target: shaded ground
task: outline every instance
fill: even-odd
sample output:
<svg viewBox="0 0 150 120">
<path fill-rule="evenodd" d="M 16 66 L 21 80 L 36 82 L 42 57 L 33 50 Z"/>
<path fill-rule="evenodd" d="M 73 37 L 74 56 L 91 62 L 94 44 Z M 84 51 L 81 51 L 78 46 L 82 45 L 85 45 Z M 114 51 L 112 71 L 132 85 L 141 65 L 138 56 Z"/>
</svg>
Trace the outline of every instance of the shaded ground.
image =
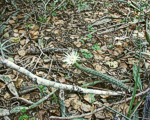
<svg viewBox="0 0 150 120">
<path fill-rule="evenodd" d="M 103 81 L 99 78 L 88 74 L 79 70 L 74 66 L 69 66 L 62 62 L 65 53 L 69 53 L 72 49 L 78 52 L 81 59 L 80 59 L 79 64 L 106 74 L 120 80 L 129 86 L 134 87 L 135 83 L 134 80 L 135 76 L 133 73 L 133 65 L 139 66 L 139 62 L 140 42 L 141 40 L 141 55 L 140 72 L 141 84 L 138 89 L 139 93 L 147 89 L 149 84 L 149 59 L 150 50 L 149 43 L 146 39 L 145 34 L 147 32 L 145 28 L 149 29 L 149 24 L 150 14 L 148 14 L 149 8 L 149 3 L 142 2 L 142 8 L 144 12 L 140 12 L 140 6 L 136 6 L 133 1 L 103 1 L 80 1 L 67 0 L 59 1 L 33 1 L 33 2 L 24 0 L 18 1 L 13 0 L 10 2 L 5 0 L 0 3 L 1 7 L 0 26 L 1 43 L 5 43 L 3 46 L 11 45 L 1 52 L 1 55 L 19 66 L 23 67 L 36 75 L 46 79 L 61 83 L 72 85 L 82 86 L 88 83 L 92 83 L 86 88 L 102 90 L 123 91 L 120 88 L 105 81 Z M 126 90 L 126 95 L 114 96 L 105 95 L 84 94 L 77 92 L 64 90 L 65 116 L 63 115 L 59 98 L 60 91 L 58 91 L 37 107 L 24 113 L 22 112 L 9 115 L 8 117 L 13 120 L 18 120 L 20 116 L 27 115 L 31 119 L 37 118 L 41 120 L 46 120 L 53 116 L 62 116 L 62 117 L 89 113 L 97 109 L 102 107 L 101 102 L 106 105 L 118 102 L 132 96 L 133 95 Z M 34 85 L 27 77 L 1 64 L 0 67 L 0 75 L 9 75 L 9 77 L 15 81 L 14 83 L 20 98 L 24 98 L 35 103 L 54 90 L 54 88 Z M 0 86 L 0 107 L 10 110 L 17 106 L 29 106 L 29 102 L 25 103 L 20 99 L 16 100 L 4 81 L 1 77 Z M 103 109 L 100 111 L 88 116 L 84 116 L 81 118 L 90 119 L 112 119 L 119 116 L 117 113 L 107 109 Z M 130 101 L 111 106 L 111 107 L 126 116 L 130 105 Z M 143 116 L 144 98 L 137 108 L 135 116 L 142 118 Z M 135 98 L 134 105 L 135 105 L 143 98 L 140 96 Z"/>
</svg>

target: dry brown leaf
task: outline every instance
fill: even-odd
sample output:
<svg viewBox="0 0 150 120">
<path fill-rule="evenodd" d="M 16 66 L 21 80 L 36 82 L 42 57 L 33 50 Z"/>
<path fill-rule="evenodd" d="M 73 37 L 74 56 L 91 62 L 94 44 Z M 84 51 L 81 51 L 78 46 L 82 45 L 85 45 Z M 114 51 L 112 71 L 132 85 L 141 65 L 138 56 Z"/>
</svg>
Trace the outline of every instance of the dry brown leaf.
<svg viewBox="0 0 150 120">
<path fill-rule="evenodd" d="M 25 45 L 26 41 L 25 39 L 21 40 L 20 43 L 21 45 Z"/>
<path fill-rule="evenodd" d="M 95 69 L 100 72 L 101 70 L 102 72 L 102 66 L 98 64 L 97 63 Z"/>
<path fill-rule="evenodd" d="M 50 37 L 44 37 L 45 41 L 46 40 L 50 39 Z"/>
<path fill-rule="evenodd" d="M 122 69 L 122 72 L 126 72 L 127 71 L 127 67 L 129 67 L 125 64 L 127 63 L 120 63 L 119 67 L 123 68 Z"/>
<path fill-rule="evenodd" d="M 77 38 L 78 40 L 79 36 L 80 35 L 71 35 L 70 38 L 73 39 Z"/>
<path fill-rule="evenodd" d="M 30 99 L 30 94 L 24 94 L 26 95 L 22 95 L 22 97 L 28 100 Z"/>
<path fill-rule="evenodd" d="M 77 110 L 78 109 L 80 108 L 82 103 L 81 102 L 81 101 L 76 99 L 72 99 L 71 102 L 72 107 Z"/>
<path fill-rule="evenodd" d="M 103 111 L 99 111 L 95 113 L 96 118 L 99 119 L 105 119 L 105 117 Z"/>
<path fill-rule="evenodd" d="M 16 82 L 15 83 L 16 88 L 20 88 L 21 84 L 22 84 L 23 80 L 22 78 L 18 78 Z"/>
<path fill-rule="evenodd" d="M 57 25 L 64 24 L 64 21 L 62 20 L 59 20 L 53 24 Z"/>
<path fill-rule="evenodd" d="M 14 29 L 13 31 L 17 33 L 18 33 L 18 29 Z"/>
<path fill-rule="evenodd" d="M 90 96 L 90 94 L 86 94 L 84 97 L 84 99 L 90 103 L 91 103 L 92 99 Z"/>
<path fill-rule="evenodd" d="M 105 57 L 105 61 L 110 61 L 111 58 L 107 56 Z"/>
<path fill-rule="evenodd" d="M 129 109 L 129 106 L 126 104 L 120 104 L 119 106 L 119 110 L 117 111 L 122 112 L 124 113 L 124 111 L 126 115 L 127 114 Z"/>
<path fill-rule="evenodd" d="M 39 35 L 39 31 L 35 31 L 29 30 L 29 32 L 32 37 L 37 36 Z M 19 30 L 19 32 L 20 32 L 20 31 Z"/>
<path fill-rule="evenodd" d="M 34 31 L 38 31 L 39 29 L 39 25 L 33 24 L 32 25 L 30 28 Z"/>
<path fill-rule="evenodd" d="M 72 100 L 68 99 L 66 100 L 65 101 L 65 107 L 70 107 L 70 101 Z"/>
<path fill-rule="evenodd" d="M 69 99 L 70 98 L 74 98 L 79 99 L 78 95 L 76 94 L 68 94 Z"/>
<path fill-rule="evenodd" d="M 20 35 L 21 34 L 25 32 L 25 30 L 19 30 Z"/>
<path fill-rule="evenodd" d="M 54 30 L 55 31 L 52 33 L 57 34 L 59 35 L 61 32 L 60 30 Z"/>
<path fill-rule="evenodd" d="M 103 55 L 101 55 L 97 53 L 93 53 L 94 57 L 94 59 L 99 60 L 103 60 L 104 59 Z"/>
<path fill-rule="evenodd" d="M 4 83 L 0 82 L 0 87 L 1 89 L 4 85 Z"/>
<path fill-rule="evenodd" d="M 15 24 L 15 22 L 16 21 L 12 20 L 7 21 L 11 24 Z"/>
<path fill-rule="evenodd" d="M 43 120 L 43 117 L 46 112 L 45 110 L 42 110 L 38 111 L 38 112 L 36 116 L 38 119 L 39 120 Z"/>
<path fill-rule="evenodd" d="M 94 22 L 95 20 L 96 19 L 84 18 L 84 21 L 89 22 L 87 21 L 91 22 Z"/>
<path fill-rule="evenodd" d="M 122 47 L 122 42 L 119 41 L 114 45 L 119 48 Z"/>
<path fill-rule="evenodd" d="M 135 64 L 138 65 L 139 60 L 138 60 L 134 58 L 128 58 L 128 62 L 127 63 L 131 65 Z"/>
<path fill-rule="evenodd" d="M 75 68 L 74 73 L 79 74 L 81 73 L 81 70 L 77 69 L 76 70 Z"/>
<path fill-rule="evenodd" d="M 81 45 L 81 42 L 75 41 L 74 43 L 77 47 L 81 47 L 82 43 Z"/>
<path fill-rule="evenodd" d="M 145 63 L 146 68 L 147 70 L 150 66 L 150 61 L 148 61 Z"/>
<path fill-rule="evenodd" d="M 13 36 L 15 37 L 19 37 L 19 33 L 14 33 Z"/>
<path fill-rule="evenodd" d="M 7 92 L 5 92 L 4 98 L 7 99 L 8 99 L 12 96 Z"/>
<path fill-rule="evenodd" d="M 42 71 L 38 71 L 40 72 L 36 71 L 36 75 L 40 77 L 44 77 L 42 76 L 46 75 L 46 73 Z"/>
<path fill-rule="evenodd" d="M 91 110 L 91 106 L 83 103 L 81 105 L 81 109 L 86 112 L 92 111 Z"/>
<path fill-rule="evenodd" d="M 59 110 L 50 110 L 51 115 L 52 114 L 56 114 L 54 115 L 60 116 L 61 115 Z M 40 120 L 42 120 L 41 118 Z"/>
<path fill-rule="evenodd" d="M 20 56 L 24 56 L 26 53 L 26 51 L 24 50 L 19 50 L 18 53 Z"/>
<path fill-rule="evenodd" d="M 58 79 L 60 83 L 66 83 L 66 81 L 64 77 L 59 77 Z"/>
<path fill-rule="evenodd" d="M 106 98 L 110 96 L 108 95 L 100 95 L 104 100 Z"/>
</svg>

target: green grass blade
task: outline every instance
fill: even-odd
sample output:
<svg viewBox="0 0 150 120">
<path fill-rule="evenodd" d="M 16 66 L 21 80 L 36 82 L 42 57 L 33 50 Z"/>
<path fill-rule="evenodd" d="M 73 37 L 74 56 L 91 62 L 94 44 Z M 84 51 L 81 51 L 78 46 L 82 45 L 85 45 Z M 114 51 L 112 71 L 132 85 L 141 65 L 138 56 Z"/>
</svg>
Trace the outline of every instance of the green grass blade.
<svg viewBox="0 0 150 120">
<path fill-rule="evenodd" d="M 132 113 L 131 109 L 132 111 L 132 109 L 135 97 L 137 85 L 137 83 L 139 75 L 140 66 L 141 58 L 141 38 L 140 40 L 140 50 L 139 63 L 137 71 L 137 76 L 136 77 L 134 89 L 132 95 L 133 96 L 131 102 L 130 103 L 129 112 L 128 110 L 128 115 L 127 115 L 130 119 L 130 117 Z"/>
</svg>

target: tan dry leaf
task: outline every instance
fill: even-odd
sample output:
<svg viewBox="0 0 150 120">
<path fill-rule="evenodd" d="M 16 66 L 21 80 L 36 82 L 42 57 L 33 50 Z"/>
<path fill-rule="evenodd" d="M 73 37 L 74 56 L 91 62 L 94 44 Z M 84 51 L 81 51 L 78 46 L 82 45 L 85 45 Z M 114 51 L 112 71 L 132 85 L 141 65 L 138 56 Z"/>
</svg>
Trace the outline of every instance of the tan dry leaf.
<svg viewBox="0 0 150 120">
<path fill-rule="evenodd" d="M 54 30 L 55 31 L 52 33 L 57 34 L 59 35 L 61 32 L 60 30 Z"/>
<path fill-rule="evenodd" d="M 52 114 L 56 114 L 58 116 L 62 115 L 61 114 L 59 110 L 50 110 L 51 115 Z M 40 120 L 42 120 L 41 118 Z"/>
<path fill-rule="evenodd" d="M 32 37 L 37 36 L 39 35 L 39 31 L 35 31 L 29 30 L 29 34 L 30 33 Z"/>
<path fill-rule="evenodd" d="M 47 73 L 45 73 L 42 71 L 37 72 L 36 70 L 36 75 L 40 77 L 42 77 Z"/>
<path fill-rule="evenodd" d="M 76 99 L 72 99 L 71 102 L 72 107 L 77 110 L 78 109 L 80 108 L 82 103 L 81 102 L 81 101 Z"/>
<path fill-rule="evenodd" d="M 21 45 L 25 45 L 26 41 L 25 39 L 21 40 L 20 43 Z"/>
<path fill-rule="evenodd" d="M 107 46 L 105 45 L 101 47 L 101 50 L 105 52 L 106 51 L 108 50 Z"/>
<path fill-rule="evenodd" d="M 96 68 L 95 69 L 100 72 L 101 70 L 102 72 L 102 66 L 98 64 L 96 64 Z"/>
<path fill-rule="evenodd" d="M 105 61 L 110 61 L 111 58 L 107 56 L 105 57 Z"/>
<path fill-rule="evenodd" d="M 73 39 L 77 38 L 78 40 L 79 36 L 80 35 L 71 35 L 70 38 Z"/>
<path fill-rule="evenodd" d="M 12 96 L 7 92 L 5 92 L 4 98 L 7 99 L 8 99 Z"/>
<path fill-rule="evenodd" d="M 139 61 L 140 60 L 138 60 L 134 58 L 128 58 L 128 62 L 127 63 L 131 65 L 136 64 L 137 65 Z"/>
<path fill-rule="evenodd" d="M 19 34 L 18 33 L 14 33 L 13 36 L 15 37 L 19 37 Z"/>
<path fill-rule="evenodd" d="M 22 84 L 23 80 L 22 78 L 18 78 L 16 82 L 15 83 L 16 88 L 20 88 L 21 84 Z"/>
<path fill-rule="evenodd" d="M 4 83 L 0 82 L 0 87 L 1 89 L 4 85 Z"/>
<path fill-rule="evenodd" d="M 84 19 L 87 23 L 89 21 L 90 22 L 94 22 L 95 20 L 96 19 L 84 18 Z"/>
<path fill-rule="evenodd" d="M 77 47 L 81 47 L 82 43 L 81 45 L 81 42 L 75 41 L 74 43 Z"/>
<path fill-rule="evenodd" d="M 29 100 L 30 98 L 30 94 L 29 94 L 22 95 L 23 98 Z"/>
<path fill-rule="evenodd" d="M 91 106 L 83 103 L 81 105 L 81 109 L 86 112 L 92 111 L 91 110 Z"/>
<path fill-rule="evenodd" d="M 79 99 L 78 95 L 76 94 L 68 94 L 69 99 L 70 98 L 74 98 Z"/>
<path fill-rule="evenodd" d="M 24 56 L 26 53 L 26 51 L 24 50 L 19 50 L 18 53 L 20 56 Z"/>
<path fill-rule="evenodd" d="M 148 61 L 145 63 L 146 69 L 149 69 L 150 65 L 150 63 Z"/>
<path fill-rule="evenodd" d="M 53 24 L 57 25 L 64 24 L 64 21 L 62 20 L 59 20 Z"/>
<path fill-rule="evenodd" d="M 119 41 L 114 45 L 118 48 L 122 47 L 122 42 Z"/>
<path fill-rule="evenodd" d="M 91 103 L 92 99 L 92 97 L 90 97 L 90 94 L 86 94 L 84 97 L 84 98 L 87 102 Z M 93 97 L 94 97 L 94 96 L 93 95 Z"/>
<path fill-rule="evenodd" d="M 42 110 L 38 111 L 38 113 L 36 115 L 37 120 L 43 120 L 44 118 L 43 117 L 46 112 L 45 110 Z"/>
<path fill-rule="evenodd" d="M 65 101 L 65 107 L 70 107 L 70 101 L 72 100 L 68 99 L 66 100 Z"/>
<path fill-rule="evenodd" d="M 117 56 L 121 54 L 124 50 L 121 46 L 120 48 L 116 48 L 113 53 L 114 56 Z"/>
<path fill-rule="evenodd" d="M 104 99 L 110 96 L 108 95 L 100 95 L 100 97 L 102 97 Z"/>
<path fill-rule="evenodd" d="M 44 37 L 45 41 L 46 40 L 50 39 L 50 37 Z"/>
<path fill-rule="evenodd" d="M 126 72 L 127 71 L 127 67 L 128 67 L 126 63 L 120 63 L 121 64 L 118 66 L 122 68 L 122 72 Z"/>
<path fill-rule="evenodd" d="M 17 33 L 18 33 L 18 29 L 14 29 L 13 31 Z"/>
<path fill-rule="evenodd" d="M 76 70 L 75 68 L 74 73 L 79 74 L 81 73 L 81 70 L 77 69 Z"/>
<path fill-rule="evenodd" d="M 60 83 L 66 83 L 66 81 L 64 77 L 59 77 L 58 79 Z"/>
<path fill-rule="evenodd" d="M 39 25 L 33 24 L 32 23 L 31 29 L 34 31 L 38 31 L 39 29 Z"/>
<path fill-rule="evenodd" d="M 94 57 L 94 59 L 99 60 L 103 60 L 104 59 L 103 56 L 97 53 L 93 53 Z"/>
<path fill-rule="evenodd" d="M 46 29 L 47 32 L 49 32 L 53 29 Z"/>
<path fill-rule="evenodd" d="M 21 34 L 25 32 L 25 30 L 19 30 L 20 35 Z"/>
<path fill-rule="evenodd" d="M 127 114 L 129 109 L 129 106 L 126 104 L 121 104 L 120 103 L 118 112 L 122 112 L 123 110 L 123 113 Z"/>
<path fill-rule="evenodd" d="M 95 117 L 98 119 L 105 119 L 105 117 L 103 111 L 99 111 L 95 113 Z"/>
<path fill-rule="evenodd" d="M 12 20 L 7 21 L 11 24 L 15 24 L 15 22 L 16 21 Z"/>
</svg>

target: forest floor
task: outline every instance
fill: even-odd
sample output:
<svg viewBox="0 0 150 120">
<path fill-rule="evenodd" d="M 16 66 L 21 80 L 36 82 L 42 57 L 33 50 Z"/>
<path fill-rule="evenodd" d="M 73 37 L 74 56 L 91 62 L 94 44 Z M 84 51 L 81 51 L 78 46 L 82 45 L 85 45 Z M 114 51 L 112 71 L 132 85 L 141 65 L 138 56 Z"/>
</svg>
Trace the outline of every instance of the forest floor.
<svg viewBox="0 0 150 120">
<path fill-rule="evenodd" d="M 0 120 L 6 119 L 17 120 L 41 120 L 70 119 L 77 118 L 77 120 L 98 120 L 103 119 L 108 120 L 113 119 L 117 120 L 121 119 L 125 119 L 122 115 L 126 116 L 131 119 L 139 120 L 143 117 L 148 118 L 143 109 L 145 104 L 148 106 L 145 95 L 148 91 L 149 86 L 150 60 L 150 48 L 149 44 L 150 40 L 150 5 L 149 1 L 127 0 L 60 0 L 2 0 L 0 3 L 0 48 L 1 58 L 4 58 L 29 71 L 35 75 L 48 80 L 63 84 L 84 87 L 82 88 L 89 89 L 118 92 L 117 91 L 125 92 L 125 94 L 115 95 L 105 95 L 86 93 L 78 91 L 62 89 L 61 88 L 47 98 L 43 98 L 57 89 L 44 85 L 40 85 L 33 83 L 31 79 L 24 74 L 21 74 L 19 70 L 13 69 L 8 65 L 0 64 Z M 95 70 L 122 81 L 124 84 L 133 88 L 137 85 L 136 93 L 120 88 L 96 76 L 91 75 L 78 69 L 74 65 L 70 66 L 62 61 L 66 54 L 70 54 L 72 50 L 77 52 L 80 58 L 78 63 L 82 66 Z M 25 108 L 35 104 L 32 109 L 25 110 Z M 113 110 L 104 106 L 105 105 L 111 107 Z M 137 97 L 133 100 L 132 95 Z"/>
</svg>

